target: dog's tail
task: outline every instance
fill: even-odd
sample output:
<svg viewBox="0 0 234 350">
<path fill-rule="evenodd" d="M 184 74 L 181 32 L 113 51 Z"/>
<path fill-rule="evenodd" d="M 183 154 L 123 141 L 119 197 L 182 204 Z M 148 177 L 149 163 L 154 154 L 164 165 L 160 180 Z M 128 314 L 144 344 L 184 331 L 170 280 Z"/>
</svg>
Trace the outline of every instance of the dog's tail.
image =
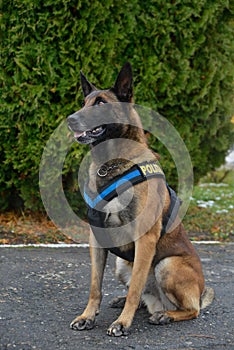
<svg viewBox="0 0 234 350">
<path fill-rule="evenodd" d="M 205 287 L 205 288 L 201 296 L 201 309 L 203 309 L 209 306 L 212 302 L 214 298 L 215 294 L 213 288 L 209 287 Z"/>
</svg>

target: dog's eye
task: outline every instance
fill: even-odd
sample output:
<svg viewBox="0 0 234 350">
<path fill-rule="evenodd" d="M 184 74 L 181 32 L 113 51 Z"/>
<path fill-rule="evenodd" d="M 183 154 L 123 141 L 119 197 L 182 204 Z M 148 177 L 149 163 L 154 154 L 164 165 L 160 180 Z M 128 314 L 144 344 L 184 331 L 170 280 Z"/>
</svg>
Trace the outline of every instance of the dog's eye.
<svg viewBox="0 0 234 350">
<path fill-rule="evenodd" d="M 85 106 L 85 102 L 83 101 L 82 100 L 81 106 L 84 107 Z"/>
<path fill-rule="evenodd" d="M 98 97 L 95 102 L 95 105 L 102 105 L 106 103 L 106 102 L 103 98 L 99 97 Z"/>
</svg>

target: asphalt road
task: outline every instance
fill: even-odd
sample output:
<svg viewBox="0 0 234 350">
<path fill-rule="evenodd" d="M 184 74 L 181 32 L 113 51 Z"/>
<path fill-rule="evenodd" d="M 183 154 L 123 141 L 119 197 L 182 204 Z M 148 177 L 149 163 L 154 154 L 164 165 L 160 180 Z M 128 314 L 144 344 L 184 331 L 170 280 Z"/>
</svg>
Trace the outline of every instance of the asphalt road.
<svg viewBox="0 0 234 350">
<path fill-rule="evenodd" d="M 210 307 L 202 311 L 198 319 L 176 323 L 165 326 L 154 326 L 147 323 L 148 315 L 145 309 L 138 310 L 128 337 L 114 338 L 106 335 L 106 329 L 119 314 L 121 310 L 109 308 L 108 303 L 113 297 L 124 294 L 124 288 L 118 284 L 114 277 L 114 257 L 110 255 L 104 281 L 104 296 L 100 314 L 97 318 L 96 327 L 90 331 L 74 331 L 69 328 L 69 324 L 74 317 L 82 312 L 88 298 L 90 274 L 89 252 L 87 248 L 62 248 L 58 249 L 42 248 L 0 248 L 1 273 L 0 302 L 0 350 L 28 350 L 35 349 L 39 350 L 114 349 L 138 350 L 149 349 L 169 350 L 176 349 L 211 349 L 224 350 L 234 349 L 234 318 L 233 313 L 234 295 L 234 245 L 199 245 L 197 248 L 202 259 L 207 283 L 215 289 L 216 299 Z"/>
</svg>

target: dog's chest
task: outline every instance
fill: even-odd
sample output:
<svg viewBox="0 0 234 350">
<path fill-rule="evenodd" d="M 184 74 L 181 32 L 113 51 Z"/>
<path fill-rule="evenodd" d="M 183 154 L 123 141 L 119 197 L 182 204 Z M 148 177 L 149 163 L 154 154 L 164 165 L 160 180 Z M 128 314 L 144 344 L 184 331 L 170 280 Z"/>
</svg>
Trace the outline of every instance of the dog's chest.
<svg viewBox="0 0 234 350">
<path fill-rule="evenodd" d="M 103 210 L 106 213 L 105 222 L 108 225 L 115 226 L 122 225 L 128 223 L 129 220 L 131 216 L 130 214 L 131 208 L 131 204 L 133 200 L 133 192 L 132 188 L 130 188 L 123 193 L 106 204 Z"/>
</svg>

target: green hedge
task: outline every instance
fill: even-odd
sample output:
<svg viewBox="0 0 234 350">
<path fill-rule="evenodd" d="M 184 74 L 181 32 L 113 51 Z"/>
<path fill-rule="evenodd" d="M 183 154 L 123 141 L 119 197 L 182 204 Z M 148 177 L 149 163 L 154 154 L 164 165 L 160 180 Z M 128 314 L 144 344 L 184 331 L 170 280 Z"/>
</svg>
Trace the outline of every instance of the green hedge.
<svg viewBox="0 0 234 350">
<path fill-rule="evenodd" d="M 121 65 L 127 60 L 132 63 L 135 77 L 135 101 L 139 104 L 149 106 L 168 118 L 179 131 L 189 150 L 193 161 L 196 180 L 209 171 L 223 163 L 225 155 L 233 139 L 230 120 L 233 110 L 234 42 L 233 8 L 227 0 L 193 0 L 183 1 L 145 0 L 120 1 L 108 0 L 104 1 L 60 0 L 17 0 L 13 1 L 3 1 L 1 29 L 1 122 L 1 142 L 0 146 L 1 156 L 0 187 L 2 209 L 22 207 L 34 210 L 42 208 L 38 187 L 38 169 L 43 149 L 53 130 L 70 114 L 79 108 L 82 99 L 78 72 L 81 68 L 90 80 L 98 86 L 105 87 L 111 86 Z M 70 195 L 76 186 L 72 158 L 76 153 L 77 167 L 85 151 L 82 146 L 74 146 L 67 159 L 64 171 L 64 185 Z M 173 163 L 162 146 L 154 140 L 150 142 L 162 155 L 163 163 L 169 182 L 173 183 L 175 174 Z"/>
</svg>

